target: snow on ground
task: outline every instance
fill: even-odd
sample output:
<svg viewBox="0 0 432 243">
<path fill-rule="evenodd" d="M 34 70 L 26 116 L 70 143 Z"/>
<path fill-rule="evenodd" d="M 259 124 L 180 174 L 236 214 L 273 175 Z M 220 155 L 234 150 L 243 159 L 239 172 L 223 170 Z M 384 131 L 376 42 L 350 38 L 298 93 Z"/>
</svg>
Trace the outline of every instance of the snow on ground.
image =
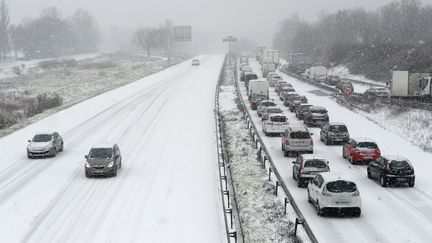
<svg viewBox="0 0 432 243">
<path fill-rule="evenodd" d="M 293 236 L 291 236 L 293 229 L 293 222 L 289 220 L 289 216 L 284 216 L 284 206 L 278 197 L 274 196 L 274 185 L 267 180 L 266 172 L 257 159 L 257 151 L 254 147 L 254 143 L 250 135 L 242 112 L 237 108 L 236 101 L 236 90 L 234 84 L 234 74 L 232 70 L 227 68 L 224 75 L 225 79 L 222 83 L 219 101 L 221 107 L 222 119 L 225 124 L 225 132 L 227 139 L 230 162 L 230 168 L 232 175 L 240 217 L 244 239 L 245 242 L 257 243 L 266 242 L 294 242 Z"/>
<path fill-rule="evenodd" d="M 383 188 L 376 182 L 367 178 L 366 171 L 366 166 L 352 165 L 341 156 L 342 146 L 327 146 L 319 140 L 319 128 L 311 128 L 314 140 L 314 152 L 316 156 L 324 157 L 330 161 L 331 170 L 342 173 L 354 179 L 358 186 L 362 199 L 362 214 L 360 218 L 329 217 L 318 217 L 314 207 L 307 202 L 307 191 L 303 188 L 298 188 L 292 177 L 292 166 L 291 162 L 294 158 L 285 158 L 280 148 L 281 144 L 281 139 L 277 137 L 266 137 L 260 132 L 270 152 L 275 163 L 306 219 L 320 242 L 429 242 L 432 234 L 432 182 L 430 160 L 432 154 L 424 151 L 416 147 L 399 135 L 384 129 L 370 120 L 343 107 L 315 87 L 290 77 L 282 74 L 294 87 L 298 93 L 306 95 L 309 99 L 309 103 L 326 107 L 329 112 L 330 120 L 336 122 L 342 122 L 346 124 L 352 137 L 370 137 L 377 141 L 383 155 L 401 155 L 407 157 L 413 163 L 416 174 L 416 184 L 414 188 L 404 187 L 397 188 L 393 187 Z M 294 126 L 304 126 L 297 118 L 284 107 L 285 112 L 288 116 L 290 124 Z M 251 61 L 256 73 L 261 74 L 258 63 Z M 254 111 L 254 123 L 261 127 L 261 122 Z M 272 91 L 270 96 L 282 106 L 276 94 Z M 246 92 L 243 84 L 242 89 L 242 95 L 246 98 Z"/>
<path fill-rule="evenodd" d="M 41 120 L 0 139 L 2 154 L 0 161 L 0 232 L 2 242 L 213 242 L 224 242 L 226 238 L 219 188 L 218 171 L 213 108 L 215 88 L 224 57 L 220 56 L 200 56 L 202 66 L 194 67 L 187 61 L 130 84 L 87 100 Z M 84 156 L 94 143 L 118 143 L 123 157 L 121 169 L 115 178 L 86 178 L 84 174 Z M 63 136 L 66 149 L 54 158 L 29 160 L 26 156 L 26 141 L 38 131 L 56 130 Z"/>
</svg>

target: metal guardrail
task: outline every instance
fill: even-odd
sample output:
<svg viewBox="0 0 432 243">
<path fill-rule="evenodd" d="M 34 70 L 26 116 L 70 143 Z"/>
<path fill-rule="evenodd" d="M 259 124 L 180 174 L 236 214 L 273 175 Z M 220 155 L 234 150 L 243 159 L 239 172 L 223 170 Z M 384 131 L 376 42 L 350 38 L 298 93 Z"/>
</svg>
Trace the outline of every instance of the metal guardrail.
<svg viewBox="0 0 432 243">
<path fill-rule="evenodd" d="M 387 88 L 388 87 L 384 84 L 381 84 L 373 83 L 357 80 L 346 78 L 342 78 L 340 79 L 344 79 L 349 81 L 353 83 L 362 84 L 360 85 L 370 86 L 383 87 Z"/>
<path fill-rule="evenodd" d="M 216 133 L 217 145 L 218 163 L 219 179 L 221 194 L 221 198 L 224 212 L 225 228 L 228 243 L 234 242 L 235 243 L 243 243 L 243 236 L 238 212 L 239 212 L 236 201 L 235 191 L 232 182 L 232 178 L 230 170 L 226 167 L 229 165 L 229 158 L 225 148 L 226 142 L 225 144 L 224 125 L 220 121 L 221 116 L 220 111 L 219 99 L 220 87 L 227 61 L 227 57 L 226 55 L 219 76 L 215 93 L 215 115 Z"/>
<path fill-rule="evenodd" d="M 243 112 L 251 135 L 254 140 L 256 148 L 258 149 L 258 157 L 262 163 L 263 167 L 266 167 L 266 160 L 270 166 L 269 169 L 269 180 L 271 180 L 271 172 L 276 176 L 276 186 L 275 193 L 277 196 L 278 187 L 282 187 L 285 195 L 285 210 L 288 203 L 292 206 L 297 216 L 295 228 L 299 224 L 303 225 L 303 227 L 309 239 L 313 243 L 318 243 L 317 239 L 313 233 L 310 227 L 296 203 L 293 197 L 274 163 L 268 150 L 260 135 L 256 126 L 252 121 L 252 117 L 241 94 L 239 86 L 238 75 L 238 69 L 236 66 L 235 71 L 235 84 L 238 98 L 241 102 L 243 106 Z"/>
</svg>

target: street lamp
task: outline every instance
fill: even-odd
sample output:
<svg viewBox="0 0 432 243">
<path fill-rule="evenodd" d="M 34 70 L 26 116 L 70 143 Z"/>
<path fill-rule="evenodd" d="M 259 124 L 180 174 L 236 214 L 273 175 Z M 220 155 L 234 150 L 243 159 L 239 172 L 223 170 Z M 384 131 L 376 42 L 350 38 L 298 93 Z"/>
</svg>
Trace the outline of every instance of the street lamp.
<svg viewBox="0 0 432 243">
<path fill-rule="evenodd" d="M 232 36 L 228 36 L 224 38 L 223 41 L 224 42 L 228 42 L 229 50 L 229 58 L 228 62 L 230 66 L 231 64 L 231 42 L 236 42 L 237 40 L 238 39 Z"/>
</svg>

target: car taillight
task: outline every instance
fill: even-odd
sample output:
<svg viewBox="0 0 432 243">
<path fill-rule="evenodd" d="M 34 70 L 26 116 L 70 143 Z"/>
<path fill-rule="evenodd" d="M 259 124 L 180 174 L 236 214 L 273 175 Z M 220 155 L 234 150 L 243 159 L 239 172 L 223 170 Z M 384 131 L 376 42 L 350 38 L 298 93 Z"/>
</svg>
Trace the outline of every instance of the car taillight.
<svg viewBox="0 0 432 243">
<path fill-rule="evenodd" d="M 313 139 L 310 139 L 310 145 L 313 145 Z"/>
<path fill-rule="evenodd" d="M 304 174 L 304 169 L 303 164 L 300 169 L 300 174 Z"/>
<path fill-rule="evenodd" d="M 266 122 L 267 125 L 273 125 L 273 122 Z"/>
<path fill-rule="evenodd" d="M 353 193 L 352 192 L 352 196 L 360 196 L 360 194 L 358 190 Z"/>
<path fill-rule="evenodd" d="M 352 153 L 357 154 L 359 154 L 359 150 L 358 149 L 354 149 L 353 151 L 352 149 Z"/>
<path fill-rule="evenodd" d="M 375 149 L 376 154 L 379 155 L 380 155 L 380 150 L 379 149 Z"/>
<path fill-rule="evenodd" d="M 250 103 L 256 103 L 256 100 L 254 99 L 250 101 L 252 102 Z"/>
</svg>

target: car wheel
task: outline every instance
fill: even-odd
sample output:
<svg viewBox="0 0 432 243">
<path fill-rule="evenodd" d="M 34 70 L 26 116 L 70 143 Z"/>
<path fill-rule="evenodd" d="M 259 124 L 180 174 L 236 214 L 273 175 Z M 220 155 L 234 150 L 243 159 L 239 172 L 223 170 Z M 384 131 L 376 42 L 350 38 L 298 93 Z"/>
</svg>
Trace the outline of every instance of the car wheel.
<svg viewBox="0 0 432 243">
<path fill-rule="evenodd" d="M 64 143 L 62 141 L 61 146 L 59 150 L 60 152 L 64 150 Z"/>
<path fill-rule="evenodd" d="M 269 136 L 269 133 L 265 132 L 264 133 L 265 136 Z"/>
<path fill-rule="evenodd" d="M 54 146 L 51 150 L 51 157 L 56 157 L 57 151 L 57 150 Z"/>
<path fill-rule="evenodd" d="M 326 137 L 325 141 L 325 145 L 329 145 L 329 141 L 327 137 Z"/>
<path fill-rule="evenodd" d="M 414 187 L 415 183 L 415 180 L 414 179 L 412 180 L 408 183 L 409 187 Z"/>
<path fill-rule="evenodd" d="M 296 180 L 295 171 L 294 173 L 294 168 L 293 166 L 292 172 L 292 176 L 294 180 Z"/>
<path fill-rule="evenodd" d="M 372 179 L 372 176 L 370 171 L 368 169 L 367 172 L 367 177 L 370 179 Z"/>
<path fill-rule="evenodd" d="M 354 161 L 351 154 L 349 158 L 350 159 L 348 159 L 351 164 L 354 164 Z"/>
<path fill-rule="evenodd" d="M 342 156 L 345 160 L 346 159 L 345 152 L 345 148 L 343 148 L 342 152 Z"/>
<path fill-rule="evenodd" d="M 297 183 L 297 185 L 300 189 L 303 185 L 303 179 L 302 181 L 301 177 L 299 177 Z"/>
<path fill-rule="evenodd" d="M 114 169 L 113 174 L 112 172 L 112 177 L 116 177 L 117 175 L 117 165 Z"/>
<path fill-rule="evenodd" d="M 355 217 L 360 217 L 361 213 L 361 209 L 360 208 L 356 210 L 354 214 Z"/>
<path fill-rule="evenodd" d="M 88 179 L 89 178 L 91 177 L 91 173 L 89 171 L 85 170 L 85 175 Z"/>
<path fill-rule="evenodd" d="M 383 176 L 381 176 L 380 179 L 380 185 L 383 187 L 387 187 L 387 179 Z"/>
<path fill-rule="evenodd" d="M 312 198 L 310 197 L 310 193 L 308 189 L 308 202 L 311 203 L 312 203 Z"/>
<path fill-rule="evenodd" d="M 120 161 L 118 168 L 119 169 L 123 168 L 122 167 L 122 161 Z"/>
<path fill-rule="evenodd" d="M 289 151 L 283 151 L 284 153 L 284 157 L 289 157 L 290 153 Z"/>
<path fill-rule="evenodd" d="M 323 211 L 320 206 L 319 202 L 317 199 L 316 206 L 318 216 L 323 216 Z"/>
</svg>

